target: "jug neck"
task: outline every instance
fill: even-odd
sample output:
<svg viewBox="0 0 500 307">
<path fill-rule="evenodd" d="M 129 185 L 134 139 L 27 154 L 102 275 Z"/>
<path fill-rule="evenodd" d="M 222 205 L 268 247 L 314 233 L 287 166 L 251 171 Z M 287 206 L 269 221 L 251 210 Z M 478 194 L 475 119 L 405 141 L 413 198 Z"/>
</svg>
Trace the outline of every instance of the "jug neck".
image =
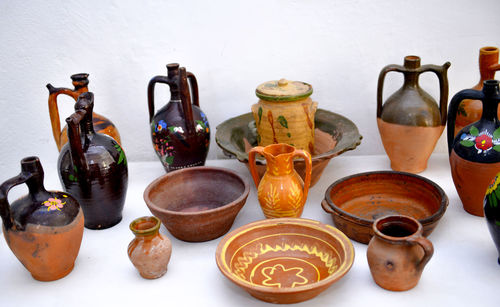
<svg viewBox="0 0 500 307">
<path fill-rule="evenodd" d="M 405 88 L 409 87 L 414 88 L 419 87 L 419 73 L 415 72 L 405 72 L 404 75 L 404 82 L 403 87 Z"/>
<path fill-rule="evenodd" d="M 282 176 L 291 174 L 294 170 L 293 159 L 293 154 L 296 149 L 292 146 L 284 144 L 275 144 L 267 146 L 264 150 L 263 153 L 266 159 L 267 167 L 266 167 L 268 175 L 278 176 Z"/>
<path fill-rule="evenodd" d="M 483 91 L 484 95 L 482 117 L 481 115 L 481 120 L 494 121 L 498 121 L 497 114 L 498 103 L 500 102 L 499 97 L 500 97 L 499 92 L 499 85 L 498 81 L 494 80 L 488 80 L 483 83 Z"/>
<path fill-rule="evenodd" d="M 155 217 L 150 216 L 148 217 L 144 217 L 138 218 L 131 222 L 129 226 L 130 229 L 134 234 L 137 239 L 149 241 L 156 237 L 158 234 L 161 223 L 159 219 Z"/>
<path fill-rule="evenodd" d="M 480 49 L 479 61 L 480 79 L 478 86 L 482 86 L 484 81 L 494 79 L 495 75 L 495 70 L 490 68 L 493 65 L 498 64 L 499 56 L 499 49 L 495 47 L 484 47 Z"/>
<path fill-rule="evenodd" d="M 21 162 L 21 168 L 22 172 L 31 174 L 30 178 L 26 182 L 30 195 L 34 196 L 35 199 L 38 198 L 37 195 L 42 194 L 46 194 L 47 192 L 43 185 L 44 177 L 44 172 L 40 162 L 37 157 L 26 157 Z"/>
</svg>

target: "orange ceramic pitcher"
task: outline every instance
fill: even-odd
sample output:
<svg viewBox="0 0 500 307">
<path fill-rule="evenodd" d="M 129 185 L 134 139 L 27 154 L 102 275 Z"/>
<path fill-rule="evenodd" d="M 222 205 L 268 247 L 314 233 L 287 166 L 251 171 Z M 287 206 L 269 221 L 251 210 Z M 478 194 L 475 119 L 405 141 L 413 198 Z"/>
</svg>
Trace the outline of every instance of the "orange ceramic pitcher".
<svg viewBox="0 0 500 307">
<path fill-rule="evenodd" d="M 253 148 L 249 153 L 249 164 L 251 174 L 257 187 L 258 199 L 264 214 L 268 218 L 295 217 L 300 217 L 307 197 L 311 179 L 312 166 L 311 155 L 307 152 L 296 148 L 290 145 L 281 143 L 265 146 L 267 147 L 258 146 Z M 295 170 L 293 161 L 295 156 L 303 157 L 306 165 L 305 182 L 303 182 L 301 178 Z M 256 167 L 255 160 L 256 153 L 265 157 L 267 165 L 266 171 L 260 180 Z"/>
</svg>

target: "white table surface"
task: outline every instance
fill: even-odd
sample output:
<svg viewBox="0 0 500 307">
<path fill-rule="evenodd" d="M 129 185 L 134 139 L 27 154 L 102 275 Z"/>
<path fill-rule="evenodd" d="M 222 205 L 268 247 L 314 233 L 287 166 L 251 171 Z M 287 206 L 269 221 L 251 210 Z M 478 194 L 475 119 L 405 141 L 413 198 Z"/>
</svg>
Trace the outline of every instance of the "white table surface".
<svg viewBox="0 0 500 307">
<path fill-rule="evenodd" d="M 85 230 L 80 252 L 73 271 L 67 277 L 51 282 L 41 282 L 34 280 L 12 253 L 4 240 L 0 239 L 0 306 L 263 306 L 268 304 L 250 296 L 247 292 L 227 280 L 218 269 L 215 262 L 215 251 L 220 238 L 204 243 L 188 243 L 175 239 L 162 225 L 161 232 L 172 240 L 173 250 L 167 273 L 161 278 L 154 280 L 144 280 L 129 261 L 127 254 L 127 245 L 134 238 L 127 225 L 135 218 L 146 215 L 151 215 L 143 200 L 143 191 L 150 182 L 164 173 L 159 161 L 154 162 L 129 163 L 129 186 L 122 222 L 112 228 L 104 230 Z M 434 181 L 444 189 L 450 200 L 448 208 L 436 229 L 429 237 L 435 248 L 435 254 L 426 267 L 419 283 L 414 289 L 404 292 L 391 292 L 378 287 L 371 278 L 366 259 L 367 246 L 353 241 L 355 252 L 354 264 L 346 276 L 315 298 L 299 304 L 305 306 L 361 306 L 367 304 L 371 306 L 450 306 L 497 305 L 496 294 L 500 285 L 500 267 L 497 262 L 498 255 L 483 218 L 472 216 L 464 211 L 452 182 L 447 155 L 435 154 L 430 159 L 427 170 L 420 174 Z M 320 180 L 310 191 L 302 217 L 318 220 L 324 223 L 333 224 L 330 215 L 324 212 L 320 204 L 326 189 L 332 182 L 345 176 L 366 171 L 390 169 L 387 156 L 343 156 L 335 157 L 327 167 Z M 250 195 L 245 205 L 236 218 L 231 230 L 251 222 L 264 218 L 256 197 L 256 189 L 245 166 L 236 160 L 210 160 L 205 164 L 233 169 L 243 176 L 251 185 Z M 44 165 L 47 189 L 60 189 L 55 165 Z"/>
</svg>

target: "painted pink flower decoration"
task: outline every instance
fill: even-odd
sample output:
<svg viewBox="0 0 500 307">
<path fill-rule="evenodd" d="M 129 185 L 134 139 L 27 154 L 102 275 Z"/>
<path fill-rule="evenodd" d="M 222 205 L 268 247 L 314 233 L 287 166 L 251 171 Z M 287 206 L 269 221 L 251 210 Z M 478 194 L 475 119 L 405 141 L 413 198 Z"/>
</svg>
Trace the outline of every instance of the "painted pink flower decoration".
<svg viewBox="0 0 500 307">
<path fill-rule="evenodd" d="M 54 198 L 50 198 L 46 201 L 41 204 L 45 205 L 47 208 L 48 206 L 47 211 L 51 211 L 56 210 L 62 211 L 59 209 L 64 207 L 65 203 L 66 202 L 62 202 L 62 200 L 58 199 L 55 197 Z"/>
<path fill-rule="evenodd" d="M 492 147 L 493 143 L 492 142 L 492 138 L 486 134 L 483 134 L 476 137 L 475 141 L 475 145 L 478 150 L 482 150 L 485 151 Z"/>
</svg>

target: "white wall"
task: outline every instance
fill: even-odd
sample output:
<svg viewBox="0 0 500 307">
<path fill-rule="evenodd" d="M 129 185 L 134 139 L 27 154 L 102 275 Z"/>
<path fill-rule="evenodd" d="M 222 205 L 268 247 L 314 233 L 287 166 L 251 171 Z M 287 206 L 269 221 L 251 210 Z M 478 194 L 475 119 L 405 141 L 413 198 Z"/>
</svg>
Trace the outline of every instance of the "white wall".
<svg viewBox="0 0 500 307">
<path fill-rule="evenodd" d="M 311 83 L 314 88 L 313 97 L 321 107 L 343 115 L 355 122 L 364 138 L 360 147 L 350 154 L 384 154 L 375 120 L 377 76 L 381 68 L 388 64 L 402 64 L 404 55 L 414 54 L 422 57 L 422 64 L 442 64 L 449 60 L 452 64 L 449 73 L 450 97 L 459 90 L 474 85 L 478 79 L 477 59 L 480 46 L 500 46 L 500 1 L 437 0 L 404 1 L 399 0 L 249 1 L 82 1 L 69 0 L 65 1 L 0 1 L 0 104 L 2 108 L 0 119 L 0 158 L 1 182 L 19 172 L 19 159 L 29 155 L 39 155 L 43 161 L 55 163 L 58 154 L 52 135 L 49 120 L 46 83 L 69 87 L 71 73 L 90 72 L 90 88 L 95 94 L 96 111 L 112 119 L 119 129 L 129 161 L 155 160 L 149 133 L 146 89 L 148 81 L 155 75 L 166 74 L 165 63 L 178 62 L 196 75 L 199 81 L 200 102 L 212 126 L 212 140 L 209 158 L 217 158 L 219 149 L 214 140 L 216 126 L 226 119 L 250 111 L 250 105 L 257 101 L 254 92 L 256 86 L 265 81 L 284 77 Z M 436 97 L 438 88 L 436 78 L 428 74 L 420 83 Z M 401 75 L 388 75 L 386 96 L 401 85 Z M 70 99 L 61 101 L 63 117 L 70 115 L 73 103 Z M 169 97 L 165 87 L 159 85 L 157 103 L 165 103 Z M 436 151 L 446 152 L 446 141 L 442 136 Z"/>
</svg>

